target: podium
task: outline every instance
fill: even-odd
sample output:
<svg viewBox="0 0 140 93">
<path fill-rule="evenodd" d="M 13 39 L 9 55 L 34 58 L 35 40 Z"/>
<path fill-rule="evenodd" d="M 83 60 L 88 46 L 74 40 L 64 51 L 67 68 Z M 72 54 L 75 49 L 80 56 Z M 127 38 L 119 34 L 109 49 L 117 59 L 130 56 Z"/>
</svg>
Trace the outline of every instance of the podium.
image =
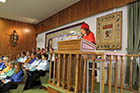
<svg viewBox="0 0 140 93">
<path fill-rule="evenodd" d="M 96 50 L 96 45 L 95 44 L 84 39 L 78 39 L 76 40 L 70 40 L 58 42 L 58 51 L 72 51 L 85 52 L 95 52 Z"/>
</svg>

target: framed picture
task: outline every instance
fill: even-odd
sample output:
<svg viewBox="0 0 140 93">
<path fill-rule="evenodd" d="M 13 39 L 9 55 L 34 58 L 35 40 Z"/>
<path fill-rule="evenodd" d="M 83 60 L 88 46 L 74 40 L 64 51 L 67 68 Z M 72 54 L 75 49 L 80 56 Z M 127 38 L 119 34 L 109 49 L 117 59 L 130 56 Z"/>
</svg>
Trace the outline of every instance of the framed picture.
<svg viewBox="0 0 140 93">
<path fill-rule="evenodd" d="M 97 18 L 97 23 L 96 38 L 96 49 L 99 50 L 117 50 L 121 49 L 122 43 L 122 11 L 118 12 L 117 12 L 107 15 Z"/>
</svg>

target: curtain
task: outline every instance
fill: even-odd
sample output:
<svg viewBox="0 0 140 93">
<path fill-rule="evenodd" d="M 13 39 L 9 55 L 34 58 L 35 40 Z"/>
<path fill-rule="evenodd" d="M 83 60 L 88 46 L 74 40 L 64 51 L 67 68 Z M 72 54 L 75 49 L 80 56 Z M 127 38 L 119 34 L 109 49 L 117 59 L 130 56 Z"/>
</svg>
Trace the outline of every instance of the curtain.
<svg viewBox="0 0 140 93">
<path fill-rule="evenodd" d="M 140 1 L 139 1 L 132 3 L 128 5 L 128 41 L 127 50 L 128 54 L 140 54 Z M 136 62 L 136 58 L 134 58 L 133 65 L 133 86 L 136 90 L 137 88 L 135 87 L 139 87 L 136 85 L 138 85 L 138 81 L 137 83 L 138 77 L 138 66 Z M 127 84 L 129 81 L 129 77 L 128 79 L 129 75 L 129 70 L 130 66 L 129 65 L 129 60 L 127 63 L 127 67 L 126 80 Z"/>
</svg>

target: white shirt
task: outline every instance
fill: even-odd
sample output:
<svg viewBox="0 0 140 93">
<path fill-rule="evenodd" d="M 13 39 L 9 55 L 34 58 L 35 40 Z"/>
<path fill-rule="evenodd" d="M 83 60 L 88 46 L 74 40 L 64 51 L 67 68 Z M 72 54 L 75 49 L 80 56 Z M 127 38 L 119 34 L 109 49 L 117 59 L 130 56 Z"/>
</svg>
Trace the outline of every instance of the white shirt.
<svg viewBox="0 0 140 93">
<path fill-rule="evenodd" d="M 30 67 L 34 67 L 38 65 L 38 63 L 39 65 L 42 60 L 40 58 L 39 60 L 35 60 L 35 62 L 33 62 L 30 66 Z"/>
<path fill-rule="evenodd" d="M 28 66 L 28 67 L 30 71 L 34 71 L 36 66 L 38 66 L 42 60 L 40 58 L 39 60 L 35 60 L 35 62 L 34 62 Z"/>
<path fill-rule="evenodd" d="M 52 57 L 52 61 L 54 61 L 55 60 L 54 55 L 53 53 Z M 50 60 L 50 56 L 49 54 L 48 60 Z"/>
<path fill-rule="evenodd" d="M 42 60 L 38 66 L 35 68 L 38 70 L 40 70 L 47 71 L 45 70 L 49 71 L 49 64 L 48 60 Z"/>
<path fill-rule="evenodd" d="M 27 59 L 29 57 L 26 56 L 19 61 L 24 63 Z"/>
</svg>

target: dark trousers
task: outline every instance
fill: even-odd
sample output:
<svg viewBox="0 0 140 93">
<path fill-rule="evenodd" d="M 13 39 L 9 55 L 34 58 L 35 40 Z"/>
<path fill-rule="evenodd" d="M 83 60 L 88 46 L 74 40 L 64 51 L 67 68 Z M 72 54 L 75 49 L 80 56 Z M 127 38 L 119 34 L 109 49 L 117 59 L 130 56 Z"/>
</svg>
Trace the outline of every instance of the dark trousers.
<svg viewBox="0 0 140 93">
<path fill-rule="evenodd" d="M 18 86 L 18 84 L 14 84 L 10 82 L 5 84 L 4 85 L 1 81 L 0 84 L 0 93 L 3 92 L 7 91 L 11 89 L 16 89 Z"/>
<path fill-rule="evenodd" d="M 37 71 L 29 71 L 27 72 L 28 76 L 27 82 L 26 85 L 28 88 L 32 86 L 34 82 L 35 81 L 37 81 L 35 80 L 41 76 L 45 76 L 46 72 L 47 71 L 39 71 L 35 70 Z"/>
</svg>

